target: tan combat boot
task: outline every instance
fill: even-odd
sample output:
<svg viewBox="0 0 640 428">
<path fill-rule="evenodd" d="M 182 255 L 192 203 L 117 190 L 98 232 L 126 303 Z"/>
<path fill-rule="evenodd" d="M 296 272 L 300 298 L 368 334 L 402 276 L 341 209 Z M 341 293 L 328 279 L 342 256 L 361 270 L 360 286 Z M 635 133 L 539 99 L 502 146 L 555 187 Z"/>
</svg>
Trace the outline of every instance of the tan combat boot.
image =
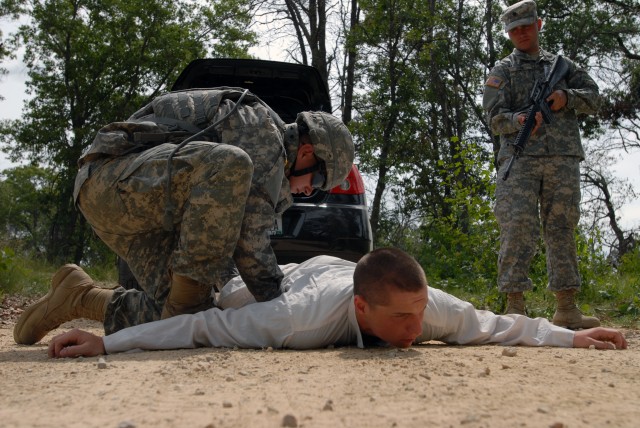
<svg viewBox="0 0 640 428">
<path fill-rule="evenodd" d="M 555 293 L 557 300 L 557 309 L 552 320 L 553 324 L 571 329 L 586 329 L 600 326 L 600 322 L 598 318 L 589 316 L 584 316 L 575 304 L 575 297 L 576 289 L 572 289 L 570 290 L 564 290 Z"/>
<path fill-rule="evenodd" d="M 507 293 L 507 306 L 504 314 L 513 314 L 526 315 L 526 312 L 524 298 L 524 292 L 518 292 L 516 293 Z"/>
<path fill-rule="evenodd" d="M 191 314 L 206 310 L 213 307 L 213 300 L 211 297 L 213 286 L 204 284 L 185 276 L 173 274 L 171 280 L 171 288 L 169 294 L 162 311 L 161 318 L 164 319 L 183 314 Z"/>
<path fill-rule="evenodd" d="M 85 318 L 103 322 L 108 304 L 113 296 L 113 290 L 105 289 L 96 286 L 91 278 L 79 267 L 73 264 L 68 264 L 61 267 L 55 274 L 51 283 L 51 289 L 47 294 L 25 310 L 19 318 L 14 328 L 14 339 L 16 343 L 29 345 L 38 342 L 49 332 L 65 322 L 79 318 Z"/>
</svg>

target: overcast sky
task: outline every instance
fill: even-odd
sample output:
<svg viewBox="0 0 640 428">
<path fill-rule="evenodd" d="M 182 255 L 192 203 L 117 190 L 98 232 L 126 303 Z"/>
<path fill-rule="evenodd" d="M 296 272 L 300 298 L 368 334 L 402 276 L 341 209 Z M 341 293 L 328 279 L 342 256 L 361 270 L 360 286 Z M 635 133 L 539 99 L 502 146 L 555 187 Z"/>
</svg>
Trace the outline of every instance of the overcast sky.
<svg viewBox="0 0 640 428">
<path fill-rule="evenodd" d="M 10 71 L 6 76 L 0 76 L 0 93 L 5 99 L 0 102 L 0 119 L 15 119 L 20 117 L 24 101 L 28 97 L 25 93 L 26 67 L 19 61 L 13 61 L 2 65 Z M 625 154 L 620 154 L 620 160 L 617 166 L 616 174 L 629 180 L 640 194 L 640 151 L 636 151 L 633 155 Z M 623 227 L 628 228 L 640 227 L 640 197 L 617 212 L 620 216 Z M 13 166 L 2 152 L 0 154 L 0 171 Z M 264 59 L 278 60 L 277 56 L 271 55 L 265 51 L 255 52 L 251 54 L 258 55 Z"/>
</svg>

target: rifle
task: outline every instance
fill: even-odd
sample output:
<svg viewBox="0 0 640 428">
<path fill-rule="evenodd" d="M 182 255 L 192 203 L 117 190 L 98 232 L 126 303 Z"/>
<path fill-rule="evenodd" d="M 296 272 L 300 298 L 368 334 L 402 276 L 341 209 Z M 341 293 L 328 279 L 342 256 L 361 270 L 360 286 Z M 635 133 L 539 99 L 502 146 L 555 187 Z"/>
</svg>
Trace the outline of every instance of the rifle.
<svg viewBox="0 0 640 428">
<path fill-rule="evenodd" d="M 531 105 L 526 114 L 525 121 L 517 136 L 514 146 L 514 153 L 510 159 L 508 166 L 503 176 L 503 180 L 507 180 L 512 166 L 515 160 L 522 153 L 536 123 L 536 113 L 541 111 L 543 120 L 547 124 L 553 123 L 553 115 L 550 106 L 546 99 L 553 91 L 554 86 L 565 77 L 569 70 L 568 62 L 559 54 L 554 61 L 548 73 L 543 81 L 537 80 L 536 81 L 530 96 Z"/>
</svg>

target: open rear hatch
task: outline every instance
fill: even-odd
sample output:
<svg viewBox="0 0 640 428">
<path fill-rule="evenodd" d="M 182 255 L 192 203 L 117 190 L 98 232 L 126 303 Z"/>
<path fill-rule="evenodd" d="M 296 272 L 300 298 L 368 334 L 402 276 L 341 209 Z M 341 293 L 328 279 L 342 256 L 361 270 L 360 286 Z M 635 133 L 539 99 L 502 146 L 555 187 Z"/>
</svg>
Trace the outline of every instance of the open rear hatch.
<svg viewBox="0 0 640 428">
<path fill-rule="evenodd" d="M 239 87 L 247 89 L 259 97 L 278 113 L 285 123 L 292 123 L 299 112 L 312 110 L 329 112 L 330 101 L 327 87 L 322 80 L 320 74 L 315 68 L 303 65 L 264 60 L 246 59 L 209 58 L 193 60 L 181 73 L 172 87 L 171 91 L 200 88 L 209 88 L 222 86 Z"/>
</svg>

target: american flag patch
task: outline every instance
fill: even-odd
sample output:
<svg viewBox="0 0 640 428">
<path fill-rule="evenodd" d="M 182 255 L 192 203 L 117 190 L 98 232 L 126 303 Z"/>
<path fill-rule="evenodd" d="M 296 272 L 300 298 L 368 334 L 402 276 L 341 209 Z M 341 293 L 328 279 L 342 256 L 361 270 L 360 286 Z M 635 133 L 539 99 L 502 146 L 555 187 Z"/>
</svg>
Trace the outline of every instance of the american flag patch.
<svg viewBox="0 0 640 428">
<path fill-rule="evenodd" d="M 495 88 L 499 88 L 501 85 L 503 81 L 503 80 L 495 76 L 489 76 L 485 84 L 485 86 L 487 86 Z"/>
</svg>

